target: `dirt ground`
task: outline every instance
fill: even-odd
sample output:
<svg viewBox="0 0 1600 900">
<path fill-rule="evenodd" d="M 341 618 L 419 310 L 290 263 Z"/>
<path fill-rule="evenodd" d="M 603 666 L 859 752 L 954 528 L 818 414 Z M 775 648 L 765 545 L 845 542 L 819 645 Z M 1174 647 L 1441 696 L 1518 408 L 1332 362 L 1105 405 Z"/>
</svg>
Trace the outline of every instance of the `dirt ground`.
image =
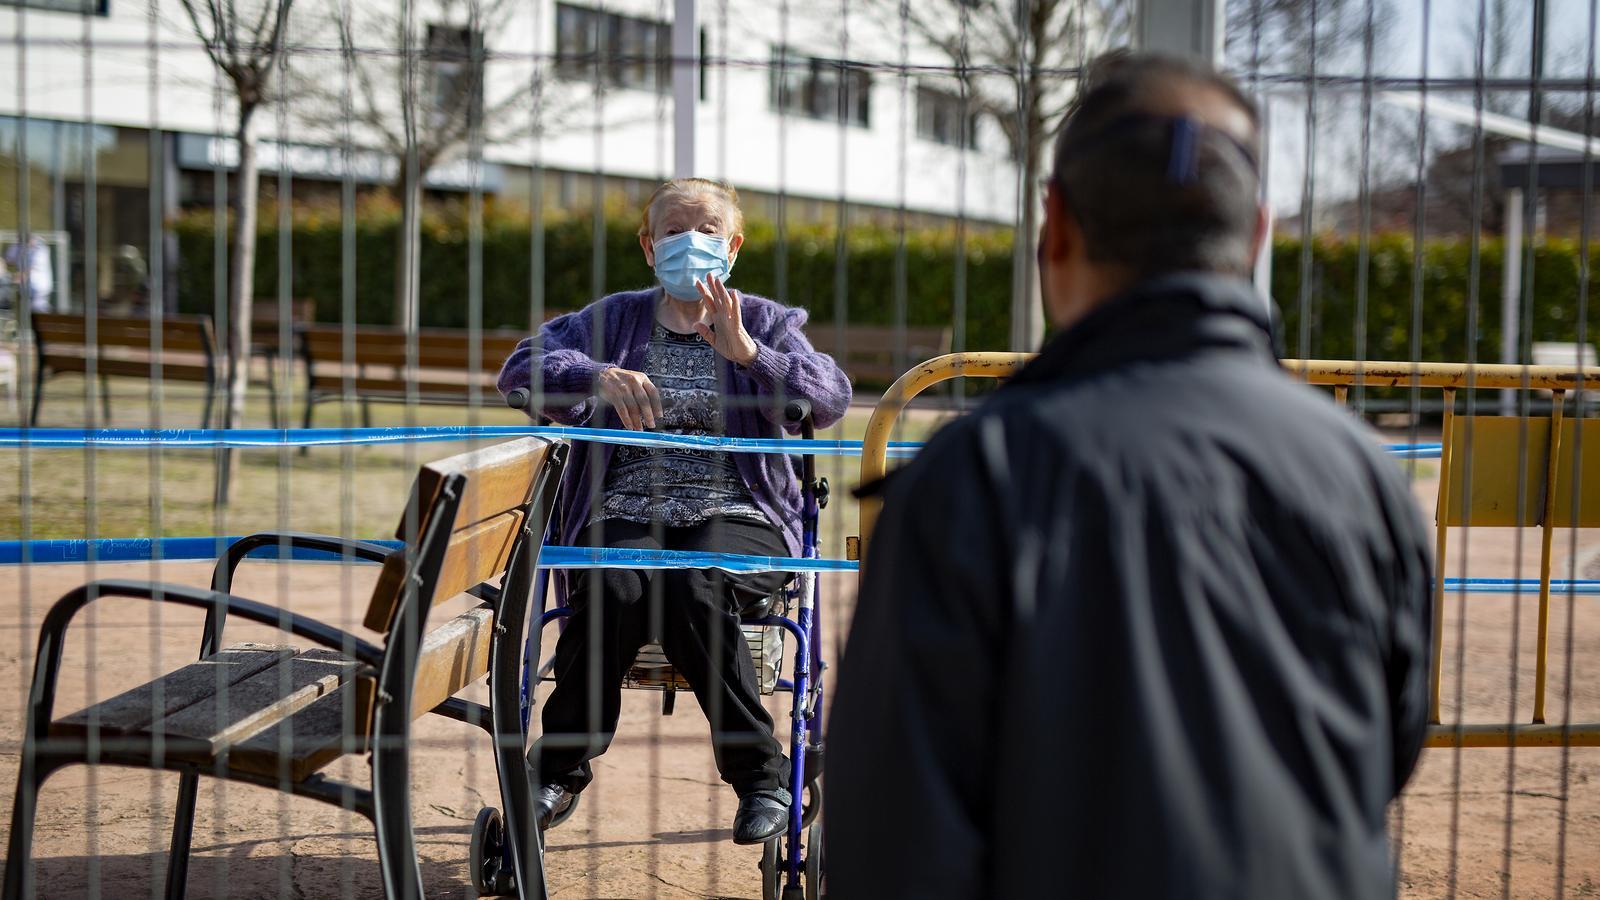
<svg viewBox="0 0 1600 900">
<path fill-rule="evenodd" d="M 735 797 L 716 777 L 706 739 L 707 724 L 690 697 L 664 718 L 655 693 L 626 692 L 620 738 L 596 766 L 598 777 L 573 820 L 550 834 L 550 886 L 557 899 L 758 897 L 757 849 L 736 847 L 728 839 Z M 1600 750 L 1429 750 L 1394 815 L 1406 897 L 1600 895 Z M 192 897 L 301 898 L 380 896 L 373 842 L 364 820 L 338 809 L 244 785 L 206 782 L 202 789 L 190 882 Z M 41 799 L 35 855 L 42 897 L 150 896 L 162 879 L 176 778 L 128 770 L 79 768 L 54 777 Z M 466 863 L 471 820 L 483 804 L 497 805 L 494 770 L 483 733 L 431 716 L 416 726 L 414 814 L 429 897 L 469 897 Z M 1473 594 L 1449 606 L 1445 650 L 1445 719 L 1488 722 L 1531 715 L 1536 602 Z M 190 661 L 200 615 L 128 601 L 105 601 L 81 618 L 68 644 L 57 711 L 63 714 Z M 170 563 L 37 567 L 0 572 L 0 682 L 14 686 L 0 699 L 0 824 L 7 828 L 37 627 L 50 601 L 90 577 L 157 578 L 198 586 L 208 581 L 207 565 Z M 347 627 L 356 628 L 375 570 L 330 564 L 247 565 L 235 590 Z M 1550 711 L 1555 722 L 1569 705 L 1573 722 L 1600 720 L 1600 597 L 1553 603 L 1550 627 Z M 1481 529 L 1452 537 L 1448 573 L 1490 576 L 1537 576 L 1537 532 L 1528 532 L 1519 555 L 1510 531 Z M 836 657 L 838 636 L 853 598 L 854 578 L 825 580 L 829 654 Z M 1557 542 L 1558 573 L 1574 558 L 1581 577 L 1600 577 L 1600 536 L 1582 538 L 1575 548 L 1565 534 Z M 273 640 L 269 632 L 244 625 L 230 629 L 228 640 Z M 359 782 L 367 774 L 363 761 L 349 757 L 333 770 Z M 1431 503 L 1433 484 L 1421 480 L 1418 500 Z M 482 684 L 472 688 L 472 699 L 486 700 Z M 776 699 L 770 708 L 781 721 L 784 708 Z"/>
</svg>

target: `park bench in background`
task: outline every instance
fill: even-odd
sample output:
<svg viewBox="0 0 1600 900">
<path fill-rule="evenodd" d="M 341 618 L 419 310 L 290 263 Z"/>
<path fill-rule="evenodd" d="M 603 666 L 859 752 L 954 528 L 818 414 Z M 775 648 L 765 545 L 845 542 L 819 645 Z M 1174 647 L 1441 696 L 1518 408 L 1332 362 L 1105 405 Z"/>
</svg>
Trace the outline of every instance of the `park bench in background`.
<svg viewBox="0 0 1600 900">
<path fill-rule="evenodd" d="M 250 357 L 264 360 L 266 371 L 265 383 L 269 393 L 271 423 L 273 428 L 283 428 L 284 417 L 280 408 L 277 375 L 277 363 L 285 354 L 285 347 L 291 360 L 290 372 L 292 372 L 292 358 L 299 355 L 298 333 L 315 320 L 315 300 L 308 298 L 293 299 L 287 306 L 290 326 L 288 343 L 284 344 L 280 318 L 283 308 L 275 298 L 267 299 L 258 298 L 253 300 Z"/>
<path fill-rule="evenodd" d="M 200 774 L 273 788 L 352 809 L 373 821 L 387 896 L 421 897 L 422 887 L 410 817 L 409 736 L 411 719 L 430 711 L 485 728 L 493 737 L 518 885 L 543 886 L 542 864 L 531 814 L 532 783 L 525 763 L 519 703 L 521 640 L 543 535 L 565 458 L 565 444 L 527 437 L 424 465 L 398 531 L 407 548 L 392 551 L 370 543 L 304 534 L 258 534 L 235 543 L 217 564 L 212 590 L 137 581 L 98 581 L 74 590 L 57 602 L 44 620 L 36 658 L 5 875 L 5 898 L 28 896 L 29 857 L 38 791 L 49 775 L 69 765 L 98 763 L 177 770 L 181 775 L 166 896 L 182 896 Z M 76 612 L 96 599 L 112 595 L 195 607 L 207 611 L 199 662 L 59 720 L 53 706 L 66 630 Z M 250 551 L 283 547 L 316 550 L 382 563 L 364 622 L 385 637 L 381 646 L 304 616 L 230 595 L 234 569 Z M 284 645 L 241 644 L 219 650 L 226 616 L 276 627 L 320 646 L 306 651 Z M 318 772 L 347 753 L 370 754 L 371 789 L 334 781 Z M 487 601 L 429 631 L 424 628 L 431 607 L 466 592 Z M 452 695 L 491 672 L 492 706 L 466 702 Z M 503 591 L 487 583 L 504 574 Z"/>
<path fill-rule="evenodd" d="M 105 419 L 109 422 L 112 416 L 108 376 L 114 375 L 149 379 L 154 373 L 153 363 L 159 362 L 161 380 L 194 382 L 206 386 L 201 427 L 209 427 L 212 405 L 219 378 L 216 362 L 219 353 L 209 317 L 168 315 L 161 320 L 159 328 L 153 328 L 149 318 L 100 316 L 94 320 L 94 333 L 91 345 L 89 320 L 83 315 L 36 313 L 31 318 L 37 365 L 30 424 L 37 426 L 46 380 L 54 375 L 72 372 L 88 374 L 91 366 L 99 380 Z"/>
<path fill-rule="evenodd" d="M 500 368 L 525 334 L 511 331 L 483 331 L 476 338 L 467 330 L 441 329 L 418 330 L 416 368 L 407 374 L 407 342 L 402 330 L 387 327 L 358 326 L 351 330 L 347 353 L 345 328 L 335 325 L 314 325 L 301 330 L 302 354 L 307 369 L 308 383 L 303 426 L 310 428 L 316 404 L 333 400 L 360 401 L 363 426 L 371 426 L 370 401 L 434 403 L 466 405 L 474 399 L 487 406 L 500 406 L 495 380 Z M 475 345 L 479 355 L 474 366 L 471 354 Z"/>
<path fill-rule="evenodd" d="M 950 352 L 951 329 L 935 326 L 905 326 L 848 325 L 843 329 L 842 346 L 838 329 L 824 321 L 816 320 L 807 327 L 806 335 L 818 350 L 830 354 L 854 383 L 886 388 L 916 363 Z"/>
<path fill-rule="evenodd" d="M 371 427 L 370 401 L 466 405 L 474 399 L 487 406 L 497 405 L 496 378 L 501 366 L 525 335 L 522 331 L 482 331 L 477 338 L 478 357 L 475 366 L 470 357 L 475 342 L 471 331 L 450 329 L 420 329 L 417 334 L 417 365 L 407 378 L 406 339 L 400 329 L 378 326 L 355 326 L 347 337 L 343 326 L 322 324 L 300 328 L 301 354 L 307 368 L 307 391 L 303 427 L 312 427 L 316 405 L 331 401 L 355 401 L 361 405 L 361 425 Z M 854 382 L 885 388 L 918 362 L 948 352 L 951 331 L 947 328 L 850 325 L 843 330 L 842 350 L 836 329 L 824 323 L 806 330 L 815 347 L 832 355 Z"/>
</svg>

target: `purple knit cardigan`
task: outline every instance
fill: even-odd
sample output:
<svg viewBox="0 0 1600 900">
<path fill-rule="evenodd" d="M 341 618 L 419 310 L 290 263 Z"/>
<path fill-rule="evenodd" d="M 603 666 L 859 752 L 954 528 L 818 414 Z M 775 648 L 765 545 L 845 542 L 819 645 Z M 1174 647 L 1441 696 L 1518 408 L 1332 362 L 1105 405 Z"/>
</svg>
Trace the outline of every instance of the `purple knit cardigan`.
<svg viewBox="0 0 1600 900">
<path fill-rule="evenodd" d="M 643 368 L 660 288 L 614 293 L 578 311 L 552 319 L 533 337 L 523 340 L 502 367 L 497 384 L 502 394 L 525 387 L 544 405 L 529 412 L 568 426 L 622 427 L 616 411 L 593 396 L 597 373 L 612 365 L 637 372 Z M 830 356 L 815 350 L 801 331 L 807 312 L 741 291 L 740 295 L 743 324 L 758 346 L 757 356 L 747 368 L 721 358 L 719 374 L 726 398 L 726 434 L 738 438 L 780 437 L 785 403 L 792 399 L 810 400 L 817 428 L 828 427 L 843 417 L 851 399 L 849 380 Z M 781 529 L 792 555 L 799 555 L 801 544 L 801 489 L 795 468 L 787 455 L 735 453 L 734 460 L 758 507 Z M 599 493 L 614 446 L 578 441 L 568 461 L 558 510 L 561 543 L 573 546 L 588 521 L 591 498 Z M 593 422 L 597 408 L 602 418 Z"/>
</svg>

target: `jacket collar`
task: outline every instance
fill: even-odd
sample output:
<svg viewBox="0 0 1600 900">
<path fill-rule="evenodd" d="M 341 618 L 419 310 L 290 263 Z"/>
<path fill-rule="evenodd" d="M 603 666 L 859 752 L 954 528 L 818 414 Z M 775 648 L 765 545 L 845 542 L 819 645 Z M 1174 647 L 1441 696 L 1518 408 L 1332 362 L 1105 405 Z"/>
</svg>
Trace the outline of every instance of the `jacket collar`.
<svg viewBox="0 0 1600 900">
<path fill-rule="evenodd" d="M 1036 358 L 1010 381 L 1017 384 L 1086 376 L 1134 363 L 1179 357 L 1206 350 L 1232 351 L 1273 362 L 1271 323 L 1267 305 L 1248 280 L 1214 273 L 1187 272 L 1147 280 L 1102 304 L 1066 331 L 1049 340 Z"/>
</svg>

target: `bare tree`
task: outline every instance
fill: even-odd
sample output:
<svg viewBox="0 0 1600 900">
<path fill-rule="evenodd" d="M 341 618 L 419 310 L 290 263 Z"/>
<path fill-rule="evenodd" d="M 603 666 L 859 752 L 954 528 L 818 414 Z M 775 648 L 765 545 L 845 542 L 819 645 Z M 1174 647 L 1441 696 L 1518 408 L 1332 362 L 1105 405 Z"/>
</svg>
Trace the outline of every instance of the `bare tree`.
<svg viewBox="0 0 1600 900">
<path fill-rule="evenodd" d="M 1227 66 L 1248 81 L 1251 74 L 1278 75 L 1309 74 L 1314 64 L 1318 72 L 1326 73 L 1353 61 L 1352 51 L 1365 45 L 1370 31 L 1382 37 L 1395 19 L 1391 0 L 1236 0 L 1228 3 L 1225 30 Z"/>
<path fill-rule="evenodd" d="M 343 86 L 310 76 L 297 85 L 297 114 L 304 125 L 331 135 L 346 134 L 346 108 L 353 109 L 353 127 L 392 158 L 394 176 L 388 188 L 401 207 L 402 225 L 397 239 L 394 322 L 407 330 L 416 326 L 410 297 L 414 275 L 408 241 L 421 214 L 424 180 L 442 164 L 458 158 L 468 147 L 511 142 L 538 132 L 561 113 L 550 101 L 551 83 L 547 68 L 533 67 L 530 73 L 487 78 L 487 65 L 491 55 L 484 38 L 501 33 L 521 6 L 516 0 L 437 0 L 429 6 L 430 21 L 419 24 L 413 4 L 350 4 L 347 0 L 327 22 L 352 65 L 353 75 L 348 108 Z M 357 35 L 396 35 L 397 47 L 359 47 Z"/>
<path fill-rule="evenodd" d="M 243 420 L 251 337 L 254 259 L 258 197 L 257 144 L 254 123 L 257 110 L 272 99 L 273 78 L 284 50 L 285 32 L 293 0 L 179 0 L 193 31 L 232 90 L 237 114 L 235 134 L 238 150 L 235 188 L 231 195 L 230 267 L 228 284 L 227 399 L 224 409 L 223 428 L 234 428 Z M 220 456 L 215 501 L 221 506 L 228 498 L 230 453 Z"/>
<path fill-rule="evenodd" d="M 1134 3 L 1125 0 L 876 0 L 880 25 L 897 35 L 904 30 L 912 40 L 935 49 L 950 62 L 953 77 L 971 113 L 994 121 L 1003 135 L 1021 176 L 1019 221 L 1014 260 L 1014 280 L 1010 347 L 1014 350 L 1036 350 L 1043 333 L 1043 316 L 1034 269 L 1038 224 L 1038 187 L 1047 144 L 1076 91 L 1076 71 L 1125 32 Z"/>
</svg>

